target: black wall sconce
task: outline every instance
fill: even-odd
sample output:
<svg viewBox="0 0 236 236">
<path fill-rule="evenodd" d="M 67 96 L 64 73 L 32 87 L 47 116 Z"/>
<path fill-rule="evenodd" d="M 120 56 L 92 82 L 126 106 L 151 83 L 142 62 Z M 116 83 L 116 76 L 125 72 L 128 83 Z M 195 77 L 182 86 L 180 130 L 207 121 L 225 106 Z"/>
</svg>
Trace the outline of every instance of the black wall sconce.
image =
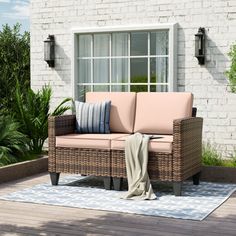
<svg viewBox="0 0 236 236">
<path fill-rule="evenodd" d="M 54 67 L 55 65 L 55 39 L 54 35 L 48 35 L 48 37 L 44 42 L 44 60 L 48 63 L 49 67 Z"/>
<path fill-rule="evenodd" d="M 205 28 L 202 28 L 200 27 L 197 34 L 195 34 L 195 57 L 197 58 L 200 65 L 204 65 L 205 63 Z"/>
</svg>

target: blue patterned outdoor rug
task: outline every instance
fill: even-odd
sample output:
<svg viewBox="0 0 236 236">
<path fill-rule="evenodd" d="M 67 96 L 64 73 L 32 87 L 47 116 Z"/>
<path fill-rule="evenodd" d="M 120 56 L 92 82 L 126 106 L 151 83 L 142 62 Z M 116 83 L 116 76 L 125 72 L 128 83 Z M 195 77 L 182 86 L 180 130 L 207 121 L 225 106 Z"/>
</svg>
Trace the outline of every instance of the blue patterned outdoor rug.
<svg viewBox="0 0 236 236">
<path fill-rule="evenodd" d="M 91 177 L 83 177 L 76 175 L 78 176 L 68 176 L 61 178 L 58 186 L 52 186 L 50 183 L 40 184 L 27 189 L 1 196 L 0 199 L 6 200 L 54 205 L 60 206 L 81 208 L 101 210 L 118 212 L 139 214 L 143 215 L 168 217 L 195 220 L 202 220 L 205 218 L 225 201 L 229 198 L 229 197 L 236 189 L 236 184 L 225 184 L 201 182 L 198 186 L 193 185 L 192 182 L 185 182 L 183 185 L 183 196 L 179 197 L 174 196 L 170 185 L 164 185 L 156 182 L 152 184 L 157 196 L 157 200 L 136 201 L 132 200 L 125 200 L 119 198 L 125 191 L 104 190 L 102 179 Z"/>
</svg>

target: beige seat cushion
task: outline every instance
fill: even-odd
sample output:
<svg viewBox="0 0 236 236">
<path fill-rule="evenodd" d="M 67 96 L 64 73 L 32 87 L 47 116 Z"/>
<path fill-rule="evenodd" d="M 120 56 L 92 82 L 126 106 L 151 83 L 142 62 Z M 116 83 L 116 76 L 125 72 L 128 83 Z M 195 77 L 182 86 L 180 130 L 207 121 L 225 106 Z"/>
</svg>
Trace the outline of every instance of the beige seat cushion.
<svg viewBox="0 0 236 236">
<path fill-rule="evenodd" d="M 110 100 L 111 101 L 110 122 L 110 128 L 111 132 L 118 133 L 116 132 L 125 133 L 131 133 L 133 132 L 134 122 L 135 111 L 136 93 L 132 92 L 89 92 L 87 93 L 86 94 L 86 102 L 98 102 L 106 100 Z"/>
<path fill-rule="evenodd" d="M 82 148 L 101 149 L 110 149 L 111 147 L 111 140 L 114 139 L 127 135 L 125 134 L 118 133 L 114 133 L 112 134 L 71 134 L 59 136 L 56 136 L 56 146 L 59 147 L 65 147 Z"/>
<path fill-rule="evenodd" d="M 190 93 L 173 92 L 163 93 L 144 93 L 142 92 L 137 94 L 137 98 L 136 111 L 134 132 L 148 133 L 155 134 L 173 134 L 173 120 L 176 119 L 188 117 L 191 117 L 192 113 L 193 95 Z"/>
<path fill-rule="evenodd" d="M 155 135 L 155 137 L 159 137 L 156 139 L 151 139 L 149 142 L 149 151 L 156 152 L 172 153 L 172 147 L 173 139 L 173 135 Z M 111 141 L 111 149 L 114 150 L 124 150 L 125 145 L 125 141 L 127 137 L 128 136 L 122 136 L 124 137 L 120 137 Z"/>
</svg>

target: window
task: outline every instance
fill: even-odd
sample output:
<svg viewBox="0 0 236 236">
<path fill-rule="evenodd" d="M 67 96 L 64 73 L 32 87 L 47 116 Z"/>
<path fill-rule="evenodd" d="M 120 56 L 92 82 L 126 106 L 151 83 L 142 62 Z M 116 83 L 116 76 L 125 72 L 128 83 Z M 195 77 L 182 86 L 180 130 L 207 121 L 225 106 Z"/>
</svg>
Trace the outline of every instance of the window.
<svg viewBox="0 0 236 236">
<path fill-rule="evenodd" d="M 173 40 L 171 34 L 171 29 L 167 27 L 159 29 L 142 29 L 119 31 L 91 32 L 87 32 L 75 33 L 75 62 L 74 66 L 75 72 L 75 99 L 84 100 L 84 94 L 88 91 L 133 91 L 137 92 L 141 91 L 158 92 L 174 91 L 173 78 L 174 65 Z"/>
</svg>

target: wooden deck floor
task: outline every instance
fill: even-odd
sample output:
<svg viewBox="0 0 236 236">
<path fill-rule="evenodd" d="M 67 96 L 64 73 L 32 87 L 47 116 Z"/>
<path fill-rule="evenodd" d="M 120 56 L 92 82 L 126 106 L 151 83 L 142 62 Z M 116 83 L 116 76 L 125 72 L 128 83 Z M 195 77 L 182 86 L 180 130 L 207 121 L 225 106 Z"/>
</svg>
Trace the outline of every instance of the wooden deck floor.
<svg viewBox="0 0 236 236">
<path fill-rule="evenodd" d="M 200 235 L 205 236 L 219 235 L 220 236 L 231 235 L 236 236 L 236 192 L 229 199 L 206 219 L 200 222 L 188 220 L 181 220 L 159 217 L 154 217 L 115 213 L 103 211 L 87 210 L 75 208 L 53 206 L 5 201 L 0 201 L 0 236 L 13 235 L 120 235 L 124 236 L 129 235 L 139 235 L 146 236 L 150 235 L 175 236 L 185 235 L 190 236 Z M 34 185 L 49 180 L 47 174 L 43 174 L 13 182 L 0 185 L 0 195 L 4 194 Z"/>
</svg>

